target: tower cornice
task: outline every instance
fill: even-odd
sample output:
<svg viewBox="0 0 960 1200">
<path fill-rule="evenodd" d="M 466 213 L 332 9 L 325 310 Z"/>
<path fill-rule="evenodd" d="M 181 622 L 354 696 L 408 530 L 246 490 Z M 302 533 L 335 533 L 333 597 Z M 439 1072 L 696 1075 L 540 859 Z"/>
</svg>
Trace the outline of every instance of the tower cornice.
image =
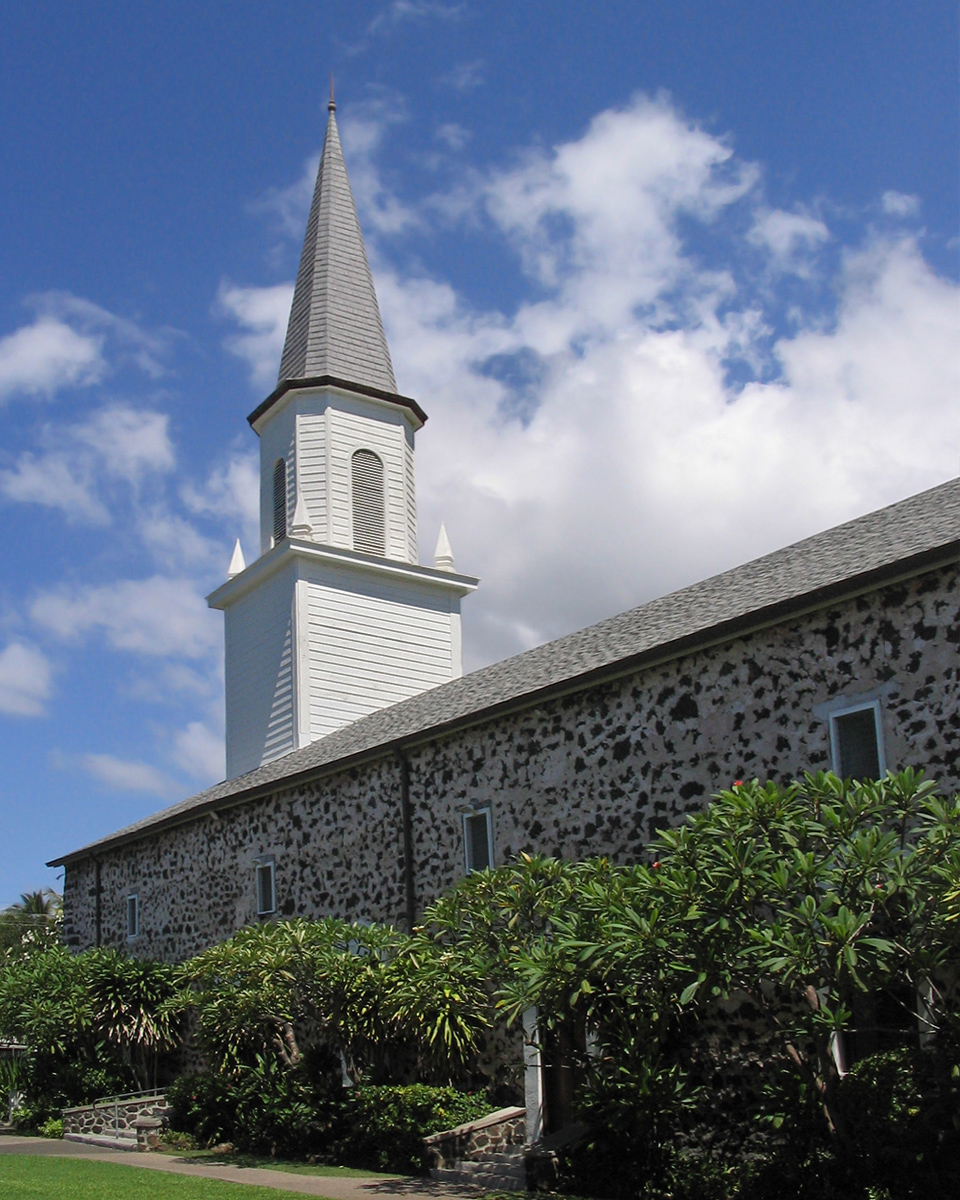
<svg viewBox="0 0 960 1200">
<path fill-rule="evenodd" d="M 427 420 L 427 415 L 416 400 L 383 389 L 326 374 L 322 375 L 282 380 L 273 391 L 246 419 L 255 430 L 258 422 L 290 391 L 316 389 L 327 387 L 369 397 L 407 410 L 411 414 L 416 429 L 422 428 Z"/>
<path fill-rule="evenodd" d="M 480 581 L 476 578 L 440 569 L 383 558 L 294 538 L 288 538 L 205 597 L 210 608 L 225 609 L 247 592 L 291 563 L 311 561 L 333 567 L 346 568 L 352 571 L 417 582 L 462 597 L 474 591 Z"/>
</svg>

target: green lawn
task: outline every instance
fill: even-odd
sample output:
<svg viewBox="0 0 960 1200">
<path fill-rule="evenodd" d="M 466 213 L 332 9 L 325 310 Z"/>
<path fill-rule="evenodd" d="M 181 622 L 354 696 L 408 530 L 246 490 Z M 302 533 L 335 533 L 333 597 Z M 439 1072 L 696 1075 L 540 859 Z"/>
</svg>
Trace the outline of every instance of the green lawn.
<svg viewBox="0 0 960 1200">
<path fill-rule="evenodd" d="M 298 1174 L 329 1177 L 398 1179 L 400 1175 L 355 1168 L 317 1164 L 237 1153 L 225 1153 L 214 1150 L 190 1150 L 186 1151 L 169 1149 L 162 1152 L 174 1158 L 208 1164 L 248 1168 L 269 1169 Z"/>
<path fill-rule="evenodd" d="M 293 1197 L 295 1193 L 248 1185 L 169 1174 L 161 1171 L 87 1160 L 10 1154 L 0 1156 L 0 1197 L 4 1200 L 144 1200 L 145 1196 L 152 1200 L 280 1200 L 284 1197 Z"/>
</svg>

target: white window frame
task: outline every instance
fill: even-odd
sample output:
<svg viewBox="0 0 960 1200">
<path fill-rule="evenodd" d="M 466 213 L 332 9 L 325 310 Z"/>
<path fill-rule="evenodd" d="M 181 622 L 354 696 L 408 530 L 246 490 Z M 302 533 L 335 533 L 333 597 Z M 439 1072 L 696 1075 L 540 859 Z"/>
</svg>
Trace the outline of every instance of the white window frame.
<svg viewBox="0 0 960 1200">
<path fill-rule="evenodd" d="M 486 817 L 486 824 L 489 870 L 494 868 L 494 854 L 492 809 L 488 804 L 462 811 L 462 823 L 464 850 L 464 861 L 467 874 L 488 868 L 473 867 L 470 862 L 470 838 L 468 830 L 468 820 L 481 816 Z"/>
<path fill-rule="evenodd" d="M 264 855 L 254 859 L 255 874 L 254 878 L 255 884 L 257 915 L 261 917 L 274 916 L 277 911 L 276 876 L 275 859 L 273 855 Z M 270 881 L 270 898 L 273 906 L 267 909 L 261 906 L 262 891 L 261 886 L 261 872 L 268 872 Z"/>
<path fill-rule="evenodd" d="M 140 909 L 138 892 L 134 891 L 128 894 L 126 898 L 126 932 L 127 941 L 134 941 L 140 934 Z"/>
<path fill-rule="evenodd" d="M 882 712 L 879 700 L 874 699 L 850 704 L 829 712 L 829 723 L 831 758 L 834 773 L 840 776 L 842 768 L 837 720 L 845 716 L 868 710 L 873 711 L 877 751 L 879 777 L 882 779 L 887 773 L 883 734 Z"/>
</svg>

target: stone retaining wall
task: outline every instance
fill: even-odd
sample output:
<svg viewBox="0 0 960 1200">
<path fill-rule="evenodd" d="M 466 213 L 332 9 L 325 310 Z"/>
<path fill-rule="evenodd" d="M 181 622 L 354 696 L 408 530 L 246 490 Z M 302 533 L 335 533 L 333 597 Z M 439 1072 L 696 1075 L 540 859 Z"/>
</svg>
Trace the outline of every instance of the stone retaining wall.
<svg viewBox="0 0 960 1200">
<path fill-rule="evenodd" d="M 64 1135 L 111 1136 L 135 1139 L 137 1135 L 136 1122 L 143 1117 L 163 1118 L 169 1110 L 165 1097 L 160 1093 L 137 1097 L 101 1100 L 92 1104 L 63 1110 Z"/>
<path fill-rule="evenodd" d="M 428 1167 L 432 1169 L 452 1168 L 458 1163 L 468 1160 L 476 1160 L 488 1155 L 501 1153 L 511 1147 L 524 1145 L 525 1139 L 525 1109 L 518 1107 L 511 1107 L 499 1110 L 485 1117 L 427 1137 L 424 1142 Z"/>
</svg>

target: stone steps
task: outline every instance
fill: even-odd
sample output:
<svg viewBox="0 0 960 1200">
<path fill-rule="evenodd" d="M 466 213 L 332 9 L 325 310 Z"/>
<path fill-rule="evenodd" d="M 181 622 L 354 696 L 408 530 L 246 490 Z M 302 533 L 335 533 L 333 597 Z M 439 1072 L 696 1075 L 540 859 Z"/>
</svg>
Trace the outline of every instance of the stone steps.
<svg viewBox="0 0 960 1200">
<path fill-rule="evenodd" d="M 501 1152 L 486 1154 L 482 1158 L 459 1160 L 449 1167 L 431 1169 L 431 1177 L 442 1182 L 483 1186 L 489 1190 L 526 1191 L 526 1174 L 522 1146 Z"/>
</svg>

